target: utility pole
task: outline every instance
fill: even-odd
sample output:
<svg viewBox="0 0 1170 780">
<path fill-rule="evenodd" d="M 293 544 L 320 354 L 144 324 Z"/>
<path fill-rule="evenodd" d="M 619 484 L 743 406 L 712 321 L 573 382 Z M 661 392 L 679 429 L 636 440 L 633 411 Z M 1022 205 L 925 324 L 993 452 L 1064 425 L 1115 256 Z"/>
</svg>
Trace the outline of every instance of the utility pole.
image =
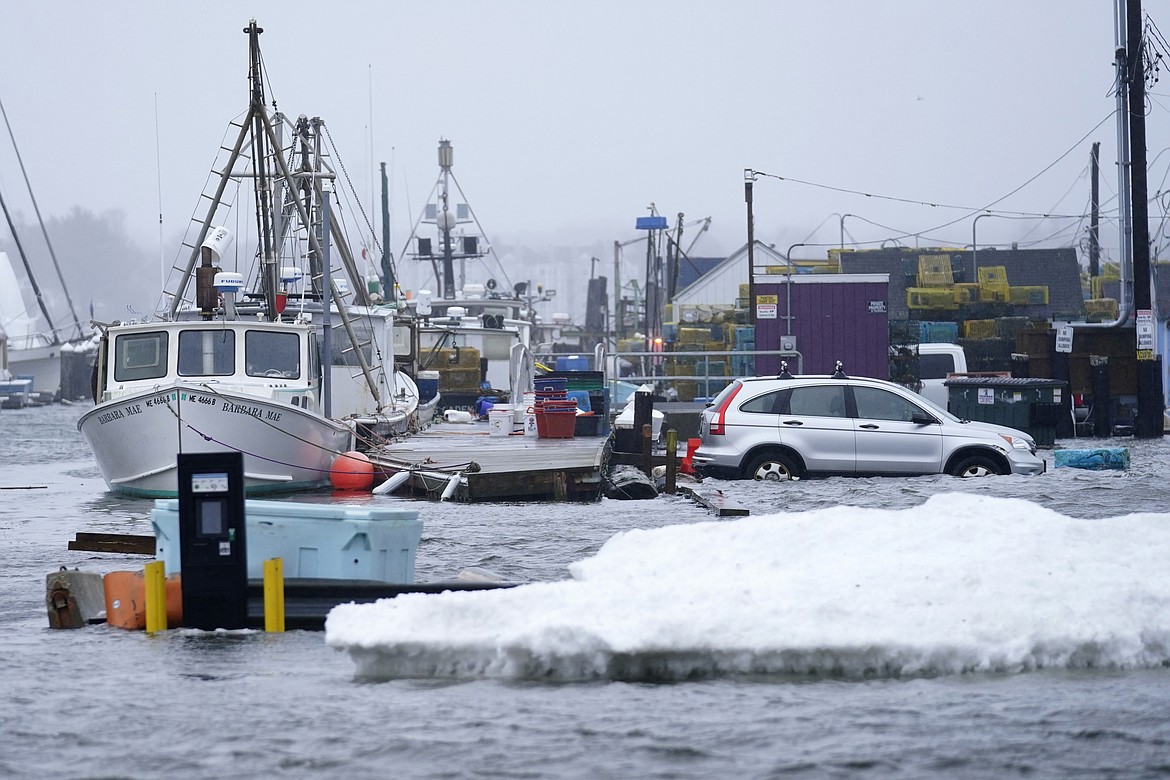
<svg viewBox="0 0 1170 780">
<path fill-rule="evenodd" d="M 1145 112 L 1146 101 L 1142 35 L 1142 13 L 1140 0 L 1126 0 L 1129 117 L 1131 204 L 1133 248 L 1134 303 L 1136 316 L 1137 378 L 1137 412 L 1133 434 L 1138 438 L 1155 438 L 1163 435 L 1163 393 L 1160 358 L 1155 351 L 1151 280 L 1147 195 Z"/>
<path fill-rule="evenodd" d="M 748 272 L 748 324 L 754 327 L 756 323 L 754 270 L 754 226 L 753 203 L 753 183 L 751 178 L 755 174 L 750 171 L 744 171 L 748 179 L 745 183 L 745 197 L 747 213 L 747 250 Z"/>
<path fill-rule="evenodd" d="M 1091 206 L 1089 240 L 1089 274 L 1090 280 L 1097 278 L 1100 274 L 1099 261 L 1099 156 L 1100 142 L 1093 142 L 1091 152 Z"/>
</svg>

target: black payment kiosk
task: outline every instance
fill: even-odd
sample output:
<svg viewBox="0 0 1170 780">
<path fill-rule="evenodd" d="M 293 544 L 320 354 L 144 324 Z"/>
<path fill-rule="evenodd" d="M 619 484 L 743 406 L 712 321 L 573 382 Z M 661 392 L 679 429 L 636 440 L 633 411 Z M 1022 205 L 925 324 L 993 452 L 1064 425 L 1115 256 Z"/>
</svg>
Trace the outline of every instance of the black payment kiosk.
<svg viewBox="0 0 1170 780">
<path fill-rule="evenodd" d="M 247 628 L 247 566 L 245 524 L 243 457 L 239 452 L 179 454 L 177 459 L 183 623 L 185 627 L 208 630 Z"/>
</svg>

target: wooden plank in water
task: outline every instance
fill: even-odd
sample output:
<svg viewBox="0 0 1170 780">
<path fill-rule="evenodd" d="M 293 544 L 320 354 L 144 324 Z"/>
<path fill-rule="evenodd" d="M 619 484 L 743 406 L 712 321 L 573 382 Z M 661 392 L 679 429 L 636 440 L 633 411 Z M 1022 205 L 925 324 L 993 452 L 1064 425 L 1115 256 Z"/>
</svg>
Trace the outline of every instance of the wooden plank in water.
<svg viewBox="0 0 1170 780">
<path fill-rule="evenodd" d="M 151 535 L 139 535 L 77 532 L 74 539 L 68 543 L 68 549 L 73 550 L 145 555 L 154 556 L 156 549 L 156 538 Z"/>
<path fill-rule="evenodd" d="M 719 517 L 746 516 L 750 515 L 750 510 L 728 498 L 719 490 L 702 491 L 688 486 L 679 486 L 678 491 L 686 495 L 699 504 L 712 511 Z"/>
</svg>

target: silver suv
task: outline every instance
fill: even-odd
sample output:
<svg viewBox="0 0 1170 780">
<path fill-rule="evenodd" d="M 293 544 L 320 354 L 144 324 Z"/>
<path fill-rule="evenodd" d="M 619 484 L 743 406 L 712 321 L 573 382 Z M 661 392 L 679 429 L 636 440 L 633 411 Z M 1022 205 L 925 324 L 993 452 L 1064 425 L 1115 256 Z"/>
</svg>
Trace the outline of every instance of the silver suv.
<svg viewBox="0 0 1170 780">
<path fill-rule="evenodd" d="M 1036 454 L 1036 444 L 1029 434 L 1004 426 L 961 420 L 915 393 L 889 381 L 848 377 L 839 371 L 832 376 L 778 376 L 734 379 L 702 412 L 700 424 L 701 444 L 692 457 L 702 474 L 728 478 L 791 479 L 809 475 L 915 475 L 945 473 L 960 477 L 1006 474 L 1041 474 L 1047 466 Z"/>
</svg>

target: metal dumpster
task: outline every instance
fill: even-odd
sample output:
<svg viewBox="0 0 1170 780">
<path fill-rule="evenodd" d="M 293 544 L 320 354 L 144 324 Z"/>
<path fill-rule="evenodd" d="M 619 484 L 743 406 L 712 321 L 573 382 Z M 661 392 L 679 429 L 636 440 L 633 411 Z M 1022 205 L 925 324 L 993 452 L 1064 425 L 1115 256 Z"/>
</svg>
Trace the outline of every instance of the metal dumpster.
<svg viewBox="0 0 1170 780">
<path fill-rule="evenodd" d="M 963 376 L 947 379 L 944 383 L 948 390 L 949 410 L 959 418 L 999 424 L 1028 432 L 1040 447 L 1052 447 L 1055 443 L 1057 423 L 1062 410 L 1062 401 L 1067 383 L 1061 380 L 1040 378 L 990 377 Z"/>
</svg>

